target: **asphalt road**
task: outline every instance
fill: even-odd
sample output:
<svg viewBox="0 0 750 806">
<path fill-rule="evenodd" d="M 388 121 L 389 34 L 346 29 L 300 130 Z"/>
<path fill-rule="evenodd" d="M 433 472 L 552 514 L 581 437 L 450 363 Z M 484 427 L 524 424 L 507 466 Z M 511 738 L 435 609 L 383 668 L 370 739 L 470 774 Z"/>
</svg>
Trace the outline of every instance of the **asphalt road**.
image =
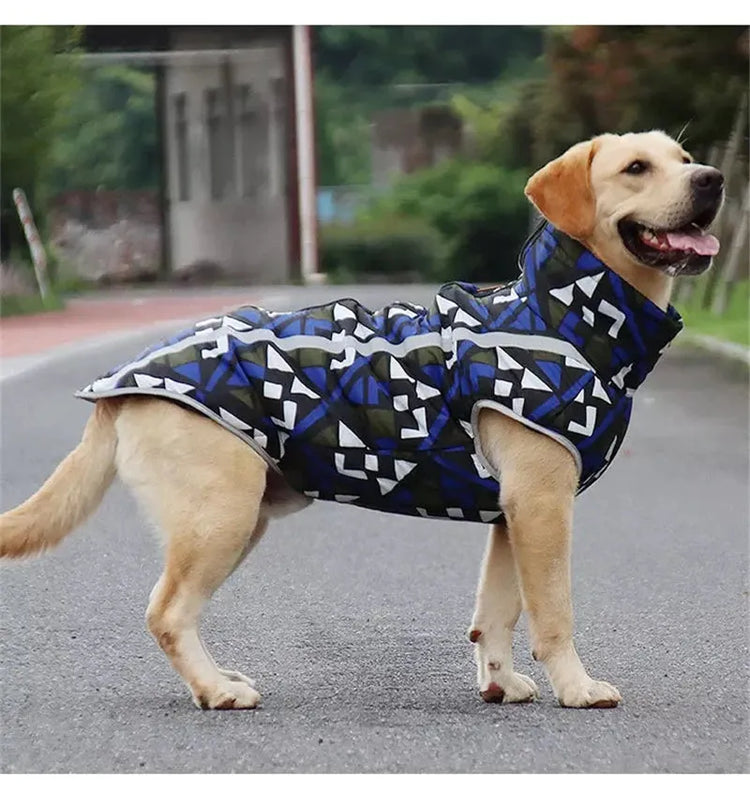
<svg viewBox="0 0 750 806">
<path fill-rule="evenodd" d="M 5 772 L 738 772 L 748 771 L 748 419 L 746 382 L 712 359 L 673 349 L 640 391 L 627 444 L 610 470 L 578 502 L 573 566 L 578 649 L 591 674 L 617 684 L 625 700 L 616 710 L 573 711 L 558 707 L 539 666 L 531 660 L 524 626 L 516 638 L 517 668 L 539 682 L 543 698 L 534 704 L 503 706 L 482 703 L 476 690 L 471 646 L 465 638 L 486 531 L 481 526 L 387 516 L 348 506 L 321 503 L 276 524 L 242 568 L 219 590 L 206 614 L 204 636 L 219 662 L 255 677 L 264 700 L 256 712 L 199 712 L 145 629 L 143 616 L 149 590 L 160 572 L 158 545 L 118 482 L 96 515 L 53 554 L 0 568 L 0 769 Z M 77 441 L 91 407 L 70 393 L 142 347 L 141 336 L 33 366 L 2 384 L 2 505 L 7 509 L 31 494 Z M 280 301 L 296 306 L 331 296 L 331 289 L 291 289 Z M 369 289 L 358 296 L 368 303 L 385 302 L 396 296 L 425 300 L 425 293 Z"/>
</svg>

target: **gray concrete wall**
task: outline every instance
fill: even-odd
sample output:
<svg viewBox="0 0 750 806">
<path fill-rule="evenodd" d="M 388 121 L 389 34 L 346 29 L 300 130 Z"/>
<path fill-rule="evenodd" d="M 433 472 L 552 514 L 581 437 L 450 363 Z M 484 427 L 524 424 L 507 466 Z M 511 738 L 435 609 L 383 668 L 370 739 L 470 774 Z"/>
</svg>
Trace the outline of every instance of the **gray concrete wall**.
<svg viewBox="0 0 750 806">
<path fill-rule="evenodd" d="M 373 184 L 379 187 L 388 186 L 400 175 L 432 166 L 460 152 L 464 145 L 462 122 L 448 107 L 427 107 L 419 109 L 394 109 L 381 111 L 373 117 L 371 150 Z"/>
<path fill-rule="evenodd" d="M 286 103 L 291 102 L 291 77 L 285 77 L 283 50 L 279 42 L 244 42 L 233 36 L 230 29 L 226 32 L 174 32 L 172 46 L 175 50 L 243 48 L 227 59 L 202 58 L 170 63 L 165 72 L 165 87 L 169 217 L 173 271 L 177 273 L 200 261 L 218 264 L 225 275 L 257 282 L 285 282 L 289 276 L 289 257 L 286 188 L 286 108 L 281 86 L 285 84 Z M 188 197 L 181 200 L 176 97 L 182 93 L 185 100 L 185 130 Z M 212 162 L 206 91 L 217 91 L 225 109 L 217 137 L 220 141 Z M 212 171 L 223 160 L 224 181 L 212 183 Z M 231 102 L 227 103 L 226 87 L 232 86 Z M 243 96 L 240 87 L 247 87 L 250 93 Z"/>
</svg>

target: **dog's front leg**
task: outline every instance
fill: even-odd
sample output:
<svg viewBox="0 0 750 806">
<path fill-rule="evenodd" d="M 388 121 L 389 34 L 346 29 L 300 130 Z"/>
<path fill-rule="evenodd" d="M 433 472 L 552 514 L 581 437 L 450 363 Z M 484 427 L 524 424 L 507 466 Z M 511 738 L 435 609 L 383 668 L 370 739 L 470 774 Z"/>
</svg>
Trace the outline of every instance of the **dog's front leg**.
<svg viewBox="0 0 750 806">
<path fill-rule="evenodd" d="M 514 558 L 524 606 L 528 616 L 534 657 L 543 664 L 559 702 L 567 707 L 614 707 L 621 699 L 618 690 L 608 683 L 594 680 L 587 674 L 574 647 L 570 568 L 573 504 L 578 482 L 578 473 L 571 454 L 557 442 L 495 412 L 485 412 L 480 419 L 480 433 L 483 449 L 501 471 L 501 505 L 506 518 L 512 553 Z"/>
<path fill-rule="evenodd" d="M 538 693 L 536 685 L 530 678 L 513 670 L 512 644 L 513 632 L 521 611 L 521 597 L 506 525 L 501 523 L 492 526 L 489 533 L 477 593 L 475 610 L 468 636 L 475 646 L 479 691 L 485 702 L 527 702 L 533 700 Z"/>
</svg>

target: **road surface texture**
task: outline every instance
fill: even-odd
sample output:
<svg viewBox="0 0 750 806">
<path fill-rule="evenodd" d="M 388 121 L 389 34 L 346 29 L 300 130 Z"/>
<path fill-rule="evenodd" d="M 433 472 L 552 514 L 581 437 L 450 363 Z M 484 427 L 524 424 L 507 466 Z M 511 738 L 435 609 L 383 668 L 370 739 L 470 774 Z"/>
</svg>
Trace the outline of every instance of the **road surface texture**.
<svg viewBox="0 0 750 806">
<path fill-rule="evenodd" d="M 486 528 L 476 525 L 388 516 L 350 506 L 320 503 L 277 523 L 239 571 L 216 593 L 204 621 L 205 640 L 221 664 L 254 676 L 264 699 L 256 712 L 200 712 L 146 631 L 143 616 L 149 592 L 160 571 L 159 546 L 118 481 L 97 513 L 52 555 L 0 567 L 0 727 L 2 772 L 738 772 L 748 770 L 748 433 L 746 380 L 706 356 L 672 349 L 636 397 L 633 423 L 625 447 L 609 472 L 578 500 L 573 566 L 577 646 L 591 674 L 617 684 L 625 700 L 616 710 L 574 711 L 558 707 L 539 666 L 531 660 L 524 623 L 516 637 L 517 669 L 536 678 L 543 697 L 533 704 L 500 706 L 482 703 L 475 685 L 472 648 L 466 639 Z M 72 391 L 143 347 L 142 334 L 62 353 L 53 362 L 34 361 L 2 383 L 2 505 L 8 509 L 34 492 L 62 457 L 77 443 L 91 405 L 73 398 Z M 271 308 L 298 307 L 343 294 L 334 288 L 273 290 Z M 427 302 L 428 289 L 369 287 L 356 295 L 374 306 L 399 297 Z M 254 290 L 256 302 L 272 298 Z"/>
</svg>

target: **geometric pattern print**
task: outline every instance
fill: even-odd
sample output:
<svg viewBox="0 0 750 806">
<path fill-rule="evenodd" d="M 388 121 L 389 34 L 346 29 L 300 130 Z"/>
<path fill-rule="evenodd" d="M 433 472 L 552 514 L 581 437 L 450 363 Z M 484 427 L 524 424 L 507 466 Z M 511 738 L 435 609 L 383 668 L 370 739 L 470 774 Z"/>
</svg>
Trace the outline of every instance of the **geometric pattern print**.
<svg viewBox="0 0 750 806">
<path fill-rule="evenodd" d="M 506 287 L 483 290 L 463 282 L 443 285 L 430 308 L 397 302 L 374 313 L 351 298 L 293 312 L 273 312 L 250 306 L 205 320 L 148 350 L 77 393 L 88 400 L 123 394 L 150 394 L 176 399 L 214 419 L 251 444 L 298 491 L 312 497 L 410 515 L 490 522 L 500 519 L 498 480 L 480 455 L 474 439 L 478 409 L 492 405 L 563 442 L 581 462 L 580 491 L 605 471 L 622 443 L 630 416 L 632 394 L 682 325 L 675 310 L 661 311 L 574 241 L 547 225 L 536 232 L 522 251 L 520 280 Z"/>
</svg>

